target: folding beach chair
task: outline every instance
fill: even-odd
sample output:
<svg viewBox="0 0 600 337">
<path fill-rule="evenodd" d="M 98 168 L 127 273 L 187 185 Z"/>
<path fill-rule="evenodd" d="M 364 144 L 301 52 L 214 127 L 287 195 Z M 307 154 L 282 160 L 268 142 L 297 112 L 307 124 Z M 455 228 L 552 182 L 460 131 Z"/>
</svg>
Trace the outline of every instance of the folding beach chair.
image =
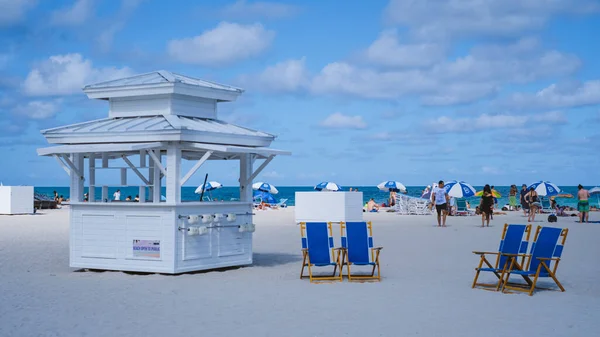
<svg viewBox="0 0 600 337">
<path fill-rule="evenodd" d="M 479 286 L 490 291 L 494 286 L 496 291 L 500 289 L 503 273 L 509 266 L 511 259 L 503 254 L 523 254 L 527 252 L 528 242 L 531 232 L 531 225 L 511 224 L 505 224 L 498 252 L 487 252 L 473 251 L 474 254 L 480 255 L 480 262 L 476 269 L 476 274 L 473 281 L 472 288 Z M 476 283 L 481 272 L 492 272 L 498 279 L 497 284 L 481 283 Z M 486 255 L 496 255 L 496 260 L 493 266 L 486 257 Z M 525 260 L 522 257 L 522 262 Z M 487 267 L 482 266 L 485 264 Z"/>
<path fill-rule="evenodd" d="M 502 291 L 510 290 L 526 292 L 531 296 L 536 288 L 537 282 L 540 277 L 550 277 L 556 284 L 562 292 L 566 291 L 556 277 L 556 271 L 559 264 L 568 232 L 568 229 L 538 226 L 532 245 L 530 254 L 504 254 L 511 259 L 509 267 L 502 276 L 506 278 L 503 284 Z M 520 284 L 508 283 L 511 274 L 521 275 L 526 282 L 526 285 Z M 526 264 L 518 264 L 517 257 L 526 257 Z M 543 289 L 550 290 L 547 288 L 542 288 L 538 287 L 537 289 Z M 533 281 L 529 278 L 533 276 Z"/>
<path fill-rule="evenodd" d="M 468 210 L 467 205 L 466 199 L 461 198 L 457 198 L 456 201 L 456 215 L 471 215 L 471 212 Z"/>
<path fill-rule="evenodd" d="M 302 238 L 302 246 L 303 260 L 300 278 L 304 277 L 303 273 L 306 266 L 308 270 L 310 282 L 330 280 L 337 281 L 342 281 L 342 268 L 341 259 L 343 248 L 334 248 L 331 223 L 319 222 L 307 223 L 301 222 L 300 226 Z M 312 268 L 315 267 L 335 266 L 333 272 L 330 276 L 314 276 Z M 336 276 L 336 272 L 339 266 L 339 276 Z"/>
<path fill-rule="evenodd" d="M 540 197 L 541 208 L 540 209 L 542 213 L 554 213 L 554 209 L 551 206 L 551 202 L 548 198 L 544 197 Z"/>
<path fill-rule="evenodd" d="M 281 199 L 278 203 L 274 204 L 271 205 L 272 208 L 286 208 L 287 206 L 286 201 L 287 203 L 288 199 L 283 198 L 285 199 Z"/>
<path fill-rule="evenodd" d="M 342 261 L 342 265 L 347 265 L 347 272 L 348 280 L 351 281 L 354 279 L 361 280 L 381 280 L 381 274 L 380 270 L 379 257 L 382 247 L 373 247 L 372 226 L 372 222 L 349 222 L 347 223 L 341 222 L 341 242 L 344 249 L 344 255 Z M 372 270 L 370 275 L 351 275 L 351 265 L 366 266 L 372 266 Z M 377 267 L 377 274 L 375 277 L 375 270 Z"/>
</svg>

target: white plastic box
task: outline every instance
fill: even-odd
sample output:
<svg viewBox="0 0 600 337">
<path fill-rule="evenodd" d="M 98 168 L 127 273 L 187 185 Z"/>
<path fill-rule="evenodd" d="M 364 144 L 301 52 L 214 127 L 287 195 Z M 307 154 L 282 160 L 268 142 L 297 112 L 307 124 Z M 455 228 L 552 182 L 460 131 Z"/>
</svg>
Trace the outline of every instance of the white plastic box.
<svg viewBox="0 0 600 337">
<path fill-rule="evenodd" d="M 334 192 L 316 191 L 314 192 L 295 192 L 295 215 L 296 223 L 303 222 L 336 222 L 363 221 L 363 192 Z"/>
<path fill-rule="evenodd" d="M 34 210 L 34 190 L 33 186 L 0 186 L 0 214 L 6 215 L 27 214 L 33 214 Z"/>
</svg>

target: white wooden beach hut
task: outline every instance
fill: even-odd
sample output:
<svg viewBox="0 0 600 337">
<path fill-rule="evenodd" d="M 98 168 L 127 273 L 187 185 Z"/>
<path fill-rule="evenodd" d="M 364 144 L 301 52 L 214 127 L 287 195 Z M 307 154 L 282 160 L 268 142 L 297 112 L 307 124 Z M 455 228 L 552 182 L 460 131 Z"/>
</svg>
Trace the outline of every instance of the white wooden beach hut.
<svg viewBox="0 0 600 337">
<path fill-rule="evenodd" d="M 231 266 L 252 264 L 252 180 L 278 155 L 289 155 L 289 152 L 268 148 L 275 137 L 270 134 L 229 124 L 217 118 L 217 103 L 233 101 L 242 93 L 242 89 L 201 80 L 165 71 L 164 70 L 86 86 L 83 90 L 89 98 L 109 101 L 109 114 L 107 118 L 42 131 L 48 142 L 55 146 L 38 149 L 38 155 L 54 157 L 70 176 L 70 266 L 79 268 L 168 273 L 172 274 Z M 239 160 L 240 201 L 228 202 L 181 202 L 181 186 L 208 160 Z M 111 202 L 108 195 L 108 186 L 102 186 L 101 196 L 95 195 L 96 171 L 114 169 L 120 171 L 121 180 L 110 186 L 128 186 L 128 172 L 134 174 L 143 182 L 139 188 L 140 202 Z M 181 172 L 182 159 L 196 162 L 188 172 Z M 84 183 L 89 186 L 89 203 L 83 200 Z M 161 186 L 166 186 L 166 200 L 161 200 Z"/>
</svg>

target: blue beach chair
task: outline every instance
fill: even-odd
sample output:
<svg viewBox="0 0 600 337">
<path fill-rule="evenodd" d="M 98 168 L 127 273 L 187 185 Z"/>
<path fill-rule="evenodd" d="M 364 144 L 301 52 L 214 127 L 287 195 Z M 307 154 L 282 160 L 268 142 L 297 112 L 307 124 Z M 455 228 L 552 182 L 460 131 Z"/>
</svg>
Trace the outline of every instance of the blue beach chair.
<svg viewBox="0 0 600 337">
<path fill-rule="evenodd" d="M 526 292 L 531 296 L 536 288 L 537 283 L 540 277 L 550 277 L 556 284 L 562 292 L 566 291 L 556 277 L 556 271 L 559 264 L 568 232 L 568 229 L 538 226 L 531 248 L 530 254 L 504 254 L 511 259 L 509 267 L 502 276 L 506 278 L 503 284 L 502 291 L 510 290 Z M 511 274 L 521 275 L 527 284 L 520 284 L 508 283 Z M 517 257 L 526 257 L 526 264 L 518 264 Z M 547 288 L 542 288 L 538 287 L 537 289 L 543 289 L 550 290 Z M 530 277 L 534 277 L 533 282 Z"/>
<path fill-rule="evenodd" d="M 480 255 L 480 263 L 476 269 L 476 273 L 473 281 L 472 288 L 479 286 L 487 290 L 494 287 L 496 291 L 500 289 L 503 273 L 509 266 L 511 259 L 504 254 L 523 254 L 527 252 L 528 242 L 531 232 L 531 225 L 513 224 L 505 224 L 498 252 L 491 252 L 473 251 L 474 254 Z M 481 272 L 492 272 L 498 279 L 497 284 L 481 283 L 476 283 Z M 493 266 L 486 257 L 488 255 L 496 255 L 496 260 Z M 522 257 L 522 262 L 525 260 Z"/>
<path fill-rule="evenodd" d="M 381 280 L 381 276 L 379 258 L 380 252 L 383 247 L 373 247 L 372 226 L 372 222 L 349 222 L 347 223 L 341 222 L 341 241 L 344 254 L 342 261 L 342 267 L 345 263 L 347 267 L 347 272 L 348 280 L 351 281 L 354 279 L 363 280 Z M 351 275 L 351 265 L 366 266 L 372 266 L 372 270 L 370 275 Z M 374 274 L 377 267 L 377 275 Z"/>
<path fill-rule="evenodd" d="M 554 209 L 551 206 L 551 200 L 546 197 L 540 197 L 541 208 L 540 209 L 542 213 L 554 213 Z"/>
<path fill-rule="evenodd" d="M 334 248 L 331 223 L 320 222 L 308 223 L 301 222 L 300 226 L 302 238 L 302 246 L 303 260 L 300 278 L 304 277 L 303 273 L 306 266 L 308 270 L 310 282 L 329 280 L 340 281 L 342 280 L 341 262 L 342 248 Z M 312 267 L 321 267 L 334 266 L 333 274 L 330 276 L 314 276 Z M 335 276 L 338 268 L 340 269 L 339 276 Z"/>
</svg>

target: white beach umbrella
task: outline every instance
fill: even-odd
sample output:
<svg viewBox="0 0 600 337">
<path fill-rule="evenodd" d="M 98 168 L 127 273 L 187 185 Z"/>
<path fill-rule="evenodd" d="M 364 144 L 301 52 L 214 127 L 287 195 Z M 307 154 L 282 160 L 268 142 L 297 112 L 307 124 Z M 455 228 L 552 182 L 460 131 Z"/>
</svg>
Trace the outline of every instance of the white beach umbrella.
<svg viewBox="0 0 600 337">
<path fill-rule="evenodd" d="M 321 182 L 314 187 L 315 190 L 320 191 L 340 191 L 342 188 L 337 184 L 333 182 Z"/>
<path fill-rule="evenodd" d="M 262 182 L 257 182 L 252 185 L 252 188 L 255 190 L 266 192 L 268 192 L 272 194 L 276 194 L 279 192 L 278 191 L 275 186 L 272 185 L 268 183 Z"/>
<path fill-rule="evenodd" d="M 589 191 L 590 194 L 600 194 L 600 187 L 595 187 L 591 189 Z"/>
<path fill-rule="evenodd" d="M 224 186 L 220 183 L 215 181 L 210 181 L 203 185 L 200 185 L 195 191 L 196 194 L 201 194 L 203 190 L 207 191 L 211 191 L 222 187 Z"/>
<path fill-rule="evenodd" d="M 385 181 L 376 186 L 382 191 L 394 191 L 398 192 L 398 191 L 402 192 L 406 192 L 406 187 L 401 183 L 397 181 Z"/>
<path fill-rule="evenodd" d="M 469 184 L 463 181 L 458 181 L 454 180 L 452 181 L 446 182 L 444 188 L 449 195 L 456 198 L 463 198 L 472 197 L 476 195 L 476 190 Z"/>
<path fill-rule="evenodd" d="M 536 191 L 538 195 L 543 196 L 553 196 L 558 195 L 561 191 L 559 187 L 553 183 L 552 183 L 548 181 L 539 181 L 529 185 L 527 188 L 528 190 L 532 188 Z"/>
</svg>

